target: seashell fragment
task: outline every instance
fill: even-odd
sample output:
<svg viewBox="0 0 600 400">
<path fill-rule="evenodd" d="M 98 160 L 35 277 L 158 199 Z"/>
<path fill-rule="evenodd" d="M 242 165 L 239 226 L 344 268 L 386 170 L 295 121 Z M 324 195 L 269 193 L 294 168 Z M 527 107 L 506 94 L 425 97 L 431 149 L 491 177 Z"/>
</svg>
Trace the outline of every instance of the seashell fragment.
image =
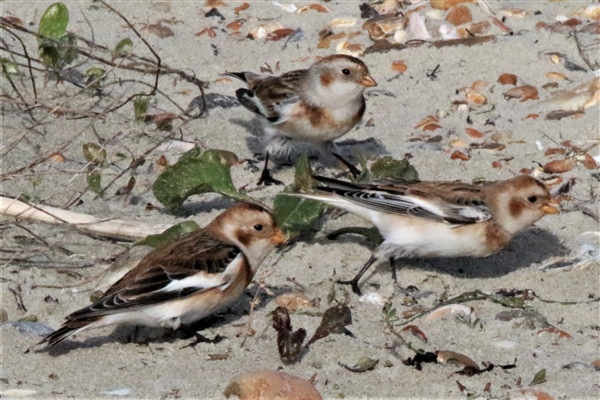
<svg viewBox="0 0 600 400">
<path fill-rule="evenodd" d="M 422 120 L 415 126 L 416 129 L 420 129 L 424 130 L 424 127 L 428 125 L 433 123 L 437 123 L 439 120 L 436 116 L 430 115 L 428 116 L 427 116 Z"/>
<path fill-rule="evenodd" d="M 425 18 L 418 13 L 415 12 L 410 15 L 409 19 L 408 28 L 409 31 L 412 35 L 414 39 L 423 40 L 430 40 L 432 37 L 427 30 L 425 23 Z"/>
<path fill-rule="evenodd" d="M 507 73 L 503 73 L 505 74 L 500 75 L 498 79 L 498 82 L 503 85 L 516 85 L 518 78 L 516 75 Z"/>
<path fill-rule="evenodd" d="M 328 23 L 328 26 L 334 28 L 345 28 L 352 27 L 356 26 L 357 22 L 358 21 L 354 18 L 335 18 Z"/>
<path fill-rule="evenodd" d="M 337 54 L 344 54 L 356 57 L 360 57 L 363 55 L 364 47 L 361 45 L 356 43 L 352 43 L 346 40 L 345 40 L 337 44 L 336 49 Z"/>
<path fill-rule="evenodd" d="M 327 13 L 331 11 L 330 9 L 320 4 L 308 4 L 310 5 L 303 6 L 297 9 L 296 12 L 297 14 L 301 14 L 305 12 L 305 11 L 312 10 L 322 13 Z"/>
<path fill-rule="evenodd" d="M 568 80 L 568 78 L 563 74 L 556 72 L 547 72 L 545 76 L 550 79 L 555 80 Z"/>
<path fill-rule="evenodd" d="M 241 28 L 244 22 L 244 20 L 242 19 L 238 19 L 236 20 L 235 20 L 226 25 L 226 29 L 237 31 Z"/>
<path fill-rule="evenodd" d="M 463 354 L 452 351 L 437 351 L 437 363 L 447 363 L 452 362 L 467 367 L 471 367 L 479 369 L 479 367 L 476 362 L 475 362 L 467 356 Z"/>
<path fill-rule="evenodd" d="M 424 320 L 430 321 L 438 319 L 446 315 L 451 314 L 462 314 L 466 316 L 471 316 L 473 309 L 464 305 L 460 304 L 448 304 L 450 305 L 443 306 L 431 312 Z"/>
<path fill-rule="evenodd" d="M 315 307 L 315 302 L 308 297 L 304 294 L 299 292 L 291 292 L 280 295 L 275 299 L 275 303 L 279 306 L 283 307 L 292 312 L 299 310 Z"/>
<path fill-rule="evenodd" d="M 509 99 L 512 98 L 519 98 L 521 102 L 528 100 L 535 100 L 539 99 L 537 90 L 534 86 L 530 85 L 521 85 L 523 86 L 518 86 L 510 89 L 504 93 L 505 98 Z"/>
<path fill-rule="evenodd" d="M 600 4 L 595 4 L 597 5 L 591 5 L 586 8 L 581 12 L 581 16 L 588 19 L 596 20 L 600 20 Z"/>
<path fill-rule="evenodd" d="M 456 26 L 471 22 L 472 22 L 472 16 L 469 8 L 463 5 L 458 6 L 451 9 L 446 17 L 446 21 Z"/>
<path fill-rule="evenodd" d="M 545 164 L 542 170 L 546 173 L 557 174 L 565 173 L 573 169 L 575 165 L 575 161 L 570 159 L 566 159 L 564 160 L 557 160 L 551 161 Z"/>
<path fill-rule="evenodd" d="M 476 90 L 471 88 L 465 88 L 466 99 L 468 103 L 472 103 L 480 105 L 488 103 L 487 102 L 487 98 Z"/>
<path fill-rule="evenodd" d="M 391 66 L 392 70 L 399 73 L 403 73 L 407 71 L 407 65 L 402 61 L 393 61 Z"/>
<path fill-rule="evenodd" d="M 484 137 L 484 135 L 479 131 L 473 128 L 466 128 L 465 130 L 468 136 L 469 136 L 472 138 L 479 139 Z"/>
<path fill-rule="evenodd" d="M 502 15 L 510 17 L 516 17 L 523 18 L 528 16 L 529 15 L 525 10 L 517 8 L 510 8 L 506 9 L 502 9 L 498 12 Z"/>
<path fill-rule="evenodd" d="M 455 150 L 451 155 L 451 159 L 454 160 L 459 160 L 466 161 L 470 160 L 470 156 L 458 150 Z"/>
<path fill-rule="evenodd" d="M 224 395 L 228 398 L 231 396 L 236 396 L 241 400 L 276 399 L 303 400 L 322 400 L 322 397 L 310 382 L 301 378 L 279 371 L 259 370 L 239 374 L 232 378 L 224 391 Z"/>
<path fill-rule="evenodd" d="M 249 36 L 250 36 L 255 39 L 260 39 L 265 38 L 270 34 L 275 31 L 279 29 L 284 29 L 284 28 L 281 24 L 277 23 L 268 23 L 270 24 L 261 25 L 253 29 L 249 32 Z"/>
<path fill-rule="evenodd" d="M 406 43 L 408 41 L 409 37 L 408 33 L 404 30 L 397 30 L 394 34 L 393 38 L 395 43 L 399 43 L 402 44 Z"/>
<path fill-rule="evenodd" d="M 433 8 L 438 9 L 447 10 L 458 5 L 458 4 L 465 3 L 473 3 L 473 0 L 430 0 L 430 3 Z"/>
</svg>

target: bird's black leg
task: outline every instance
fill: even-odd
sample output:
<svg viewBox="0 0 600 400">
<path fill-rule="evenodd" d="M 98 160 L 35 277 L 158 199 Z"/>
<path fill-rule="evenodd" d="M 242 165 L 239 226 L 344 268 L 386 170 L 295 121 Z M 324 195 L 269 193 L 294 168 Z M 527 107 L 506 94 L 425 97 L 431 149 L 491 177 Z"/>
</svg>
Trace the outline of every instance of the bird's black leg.
<svg viewBox="0 0 600 400">
<path fill-rule="evenodd" d="M 208 338 L 187 326 L 181 323 L 179 329 L 191 336 L 194 336 L 196 340 L 187 345 L 181 348 L 194 347 L 201 343 L 213 343 L 213 344 L 221 342 L 224 338 L 218 334 L 212 339 Z"/>
<path fill-rule="evenodd" d="M 353 292 L 360 296 L 363 295 L 358 286 L 358 282 L 364 274 L 377 259 L 376 255 L 372 255 L 365 265 L 361 269 L 357 274 L 352 280 L 346 281 L 338 280 L 337 283 L 342 284 L 351 285 Z"/>
<path fill-rule="evenodd" d="M 403 289 L 399 283 L 397 278 L 397 274 L 395 262 L 395 258 L 394 257 L 390 257 L 389 259 L 391 270 L 392 278 L 396 287 L 402 291 Z"/>
<path fill-rule="evenodd" d="M 332 155 L 348 168 L 353 177 L 356 178 L 361 174 L 361 171 L 348 161 L 345 159 L 340 155 L 332 151 Z"/>
<path fill-rule="evenodd" d="M 258 186 L 264 184 L 265 186 L 276 185 L 283 185 L 283 182 L 280 181 L 273 178 L 270 173 L 268 166 L 269 157 L 269 153 L 267 151 L 265 158 L 265 163 L 260 178 L 258 182 Z"/>
</svg>

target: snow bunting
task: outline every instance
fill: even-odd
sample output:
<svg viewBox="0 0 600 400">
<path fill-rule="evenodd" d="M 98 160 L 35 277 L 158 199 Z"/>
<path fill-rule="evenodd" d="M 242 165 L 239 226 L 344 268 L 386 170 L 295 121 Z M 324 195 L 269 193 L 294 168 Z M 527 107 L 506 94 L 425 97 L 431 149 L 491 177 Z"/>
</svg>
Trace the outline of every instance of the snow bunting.
<svg viewBox="0 0 600 400">
<path fill-rule="evenodd" d="M 352 280 L 338 282 L 351 285 L 354 292 L 360 295 L 358 281 L 371 265 L 380 258 L 389 258 L 395 280 L 394 258 L 434 257 L 488 257 L 506 246 L 514 235 L 530 226 L 545 215 L 558 213 L 558 203 L 552 199 L 548 189 L 536 179 L 522 175 L 508 180 L 477 185 L 454 182 L 384 181 L 368 184 L 351 183 L 323 177 L 313 177 L 322 185 L 316 187 L 318 194 L 294 194 L 301 197 L 322 201 L 363 217 L 377 227 L 385 240 L 374 251 L 369 260 Z"/>
<path fill-rule="evenodd" d="M 107 290 L 98 301 L 67 316 L 66 321 L 61 327 L 40 342 L 53 346 L 70 336 L 83 330 L 97 328 L 115 324 L 138 324 L 156 327 L 168 327 L 174 329 L 187 329 L 187 325 L 207 316 L 237 299 L 252 280 L 260 264 L 275 247 L 285 241 L 284 233 L 278 228 L 271 214 L 259 206 L 247 204 L 239 204 L 226 210 L 205 227 L 156 249 L 143 258 L 139 264 Z M 196 335 L 198 342 L 203 340 L 201 335 Z"/>
<path fill-rule="evenodd" d="M 242 80 L 248 85 L 248 89 L 241 88 L 236 91 L 237 98 L 244 107 L 264 117 L 268 122 L 265 131 L 266 150 L 265 165 L 259 184 L 278 183 L 269 176 L 268 164 L 269 155 L 279 158 L 289 157 L 294 141 L 307 142 L 316 147 L 321 154 L 333 153 L 332 141 L 344 135 L 360 121 L 366 109 L 366 104 L 363 94 L 365 88 L 377 86 L 376 81 L 372 78 L 366 65 L 359 59 L 345 55 L 330 55 L 313 64 L 306 70 L 294 70 L 277 77 L 260 75 L 250 72 L 230 72 L 225 74 Z"/>
</svg>

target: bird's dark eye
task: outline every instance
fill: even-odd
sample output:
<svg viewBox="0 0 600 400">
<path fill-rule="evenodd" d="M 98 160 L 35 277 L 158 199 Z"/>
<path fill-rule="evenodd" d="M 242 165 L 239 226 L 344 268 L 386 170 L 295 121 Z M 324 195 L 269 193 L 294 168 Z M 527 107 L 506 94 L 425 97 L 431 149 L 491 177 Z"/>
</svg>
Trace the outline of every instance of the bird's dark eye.
<svg viewBox="0 0 600 400">
<path fill-rule="evenodd" d="M 348 69 L 343 69 L 341 72 L 345 75 L 350 75 L 350 70 Z"/>
<path fill-rule="evenodd" d="M 255 225 L 254 224 L 254 229 L 257 231 L 261 231 L 263 229 L 263 225 L 259 224 Z"/>
<path fill-rule="evenodd" d="M 537 197 L 535 196 L 531 196 L 526 199 L 530 202 L 533 203 L 535 203 L 537 201 Z"/>
</svg>

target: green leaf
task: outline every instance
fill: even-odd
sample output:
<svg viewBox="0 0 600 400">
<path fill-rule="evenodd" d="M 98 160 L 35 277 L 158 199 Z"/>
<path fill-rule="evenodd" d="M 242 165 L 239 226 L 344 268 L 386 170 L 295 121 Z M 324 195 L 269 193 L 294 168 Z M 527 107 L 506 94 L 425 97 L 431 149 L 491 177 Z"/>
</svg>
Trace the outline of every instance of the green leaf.
<svg viewBox="0 0 600 400">
<path fill-rule="evenodd" d="M 149 235 L 145 238 L 135 243 L 135 246 L 149 246 L 155 248 L 157 248 L 163 245 L 171 242 L 179 238 L 200 228 L 196 222 L 192 221 L 185 221 L 169 228 L 162 233 L 153 235 Z"/>
<path fill-rule="evenodd" d="M 87 174 L 87 183 L 89 188 L 96 193 L 100 194 L 102 193 L 101 182 L 101 175 L 100 173 L 96 171 L 92 171 Z"/>
<path fill-rule="evenodd" d="M 69 13 L 67 7 L 62 3 L 58 2 L 53 4 L 48 7 L 41 18 L 39 25 L 38 34 L 47 38 L 57 40 L 61 39 L 65 35 L 67 26 L 69 21 Z M 38 43 L 41 43 L 44 39 L 38 36 Z"/>
<path fill-rule="evenodd" d="M 116 46 L 115 47 L 115 52 L 118 57 L 123 57 L 127 55 L 131 50 L 133 46 L 133 43 L 131 39 L 127 38 L 125 38 L 118 42 Z"/>
<path fill-rule="evenodd" d="M 89 162 L 98 165 L 102 164 L 105 162 L 107 155 L 106 149 L 94 143 L 84 143 L 83 146 L 83 154 L 85 159 Z"/>
<path fill-rule="evenodd" d="M 91 87 L 95 88 L 99 87 L 100 83 L 102 79 L 106 73 L 106 70 L 102 68 L 97 67 L 93 67 L 86 70 L 85 75 L 87 79 L 86 80 L 86 85 L 91 85 Z"/>
<path fill-rule="evenodd" d="M 239 201 L 257 204 L 256 200 L 238 191 L 233 184 L 230 173 L 229 163 L 233 153 L 221 150 L 208 150 L 201 154 L 197 146 L 183 155 L 174 165 L 167 167 L 154 183 L 153 192 L 158 201 L 166 207 L 171 212 L 179 209 L 187 198 L 193 195 L 211 192 L 215 192 Z"/>
<path fill-rule="evenodd" d="M 376 160 L 371 166 L 369 170 L 363 168 L 363 174 L 357 179 L 359 182 L 363 182 L 380 179 L 411 180 L 418 180 L 418 174 L 415 168 L 406 159 L 398 160 L 389 156 L 385 156 Z"/>
<path fill-rule="evenodd" d="M 546 382 L 546 369 L 543 369 L 536 373 L 533 379 L 530 384 L 530 386 L 536 385 L 539 384 Z"/>
<path fill-rule="evenodd" d="M 297 197 L 288 196 L 284 194 L 278 194 L 274 200 L 274 216 L 279 226 L 290 240 L 303 233 L 311 230 L 314 223 L 321 215 L 327 206 L 323 203 L 317 201 L 304 199 Z M 312 183 L 311 170 L 309 165 L 307 156 L 303 155 L 298 161 L 295 168 L 295 181 L 284 189 L 283 193 L 293 193 L 301 191 L 306 192 L 313 192 Z"/>
<path fill-rule="evenodd" d="M 147 113 L 150 102 L 152 98 L 148 96 L 136 96 L 133 103 L 134 109 L 134 116 L 136 121 L 143 121 Z"/>
<path fill-rule="evenodd" d="M 76 50 L 77 41 L 74 35 L 70 34 L 66 34 L 61 38 L 57 40 L 51 39 L 43 39 L 39 45 L 39 54 L 43 64 L 57 69 L 61 69 L 75 60 L 78 54 Z"/>
<path fill-rule="evenodd" d="M 374 227 L 369 228 L 363 227 L 345 227 L 336 230 L 328 234 L 327 238 L 331 240 L 336 240 L 340 236 L 348 234 L 355 234 L 359 235 L 364 236 L 367 241 L 374 247 L 378 246 L 383 240 L 383 239 L 378 229 Z"/>
<path fill-rule="evenodd" d="M 0 62 L 2 66 L 2 70 L 3 74 L 14 75 L 20 74 L 19 73 L 19 71 L 17 67 L 13 62 L 13 61 L 7 58 L 1 57 L 0 58 Z"/>
</svg>

